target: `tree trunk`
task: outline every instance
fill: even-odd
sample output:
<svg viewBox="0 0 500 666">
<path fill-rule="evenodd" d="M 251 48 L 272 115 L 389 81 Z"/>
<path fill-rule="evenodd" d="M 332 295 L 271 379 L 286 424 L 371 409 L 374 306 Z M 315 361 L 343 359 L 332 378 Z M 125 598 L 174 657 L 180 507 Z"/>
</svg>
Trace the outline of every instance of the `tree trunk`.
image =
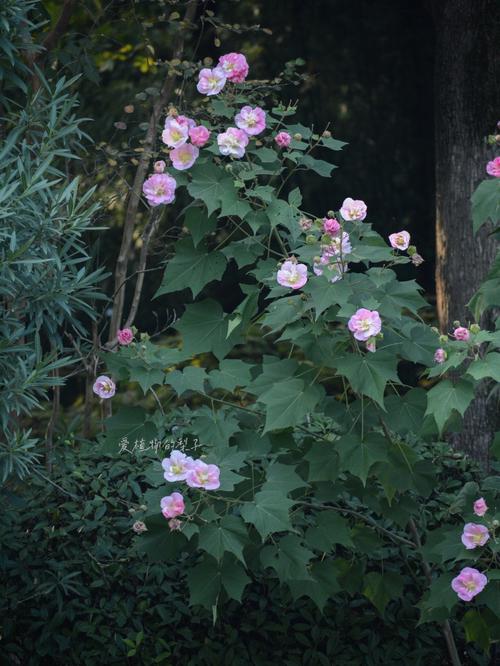
<svg viewBox="0 0 500 666">
<path fill-rule="evenodd" d="M 465 324 L 471 321 L 467 304 L 487 272 L 496 252 L 496 243 L 486 227 L 474 238 L 472 227 L 470 198 L 477 184 L 486 177 L 485 164 L 493 155 L 484 138 L 493 131 L 500 116 L 499 69 L 500 17 L 496 0 L 441 0 L 432 3 L 436 33 L 435 88 L 436 178 L 436 284 L 438 317 L 442 332 L 449 332 L 453 321 L 458 320 Z M 495 425 L 494 406 L 487 404 L 487 389 L 479 389 L 477 397 L 466 412 L 462 433 L 453 436 L 453 444 L 483 464 L 487 463 L 489 446 Z"/>
</svg>

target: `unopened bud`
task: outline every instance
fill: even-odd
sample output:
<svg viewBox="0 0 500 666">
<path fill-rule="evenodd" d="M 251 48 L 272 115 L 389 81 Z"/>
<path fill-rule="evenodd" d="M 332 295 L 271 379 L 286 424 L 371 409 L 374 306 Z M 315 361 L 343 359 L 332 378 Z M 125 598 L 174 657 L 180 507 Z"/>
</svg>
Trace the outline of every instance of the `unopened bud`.
<svg viewBox="0 0 500 666">
<path fill-rule="evenodd" d="M 312 226 L 312 221 L 307 218 L 303 217 L 299 219 L 299 225 L 303 231 L 305 231 L 309 230 Z"/>
<path fill-rule="evenodd" d="M 414 266 L 420 266 L 424 261 L 423 257 L 420 254 L 416 253 L 411 256 L 411 260 Z"/>
<path fill-rule="evenodd" d="M 132 527 L 132 528 L 135 533 L 140 534 L 148 530 L 144 522 L 140 521 L 135 521 Z"/>
<path fill-rule="evenodd" d="M 335 212 L 333 210 L 329 210 L 327 213 L 327 218 L 334 218 L 335 216 Z"/>
<path fill-rule="evenodd" d="M 331 132 L 329 130 L 325 130 L 322 134 L 323 137 L 326 138 L 330 138 L 331 136 Z"/>
<path fill-rule="evenodd" d="M 293 139 L 297 141 L 300 141 L 302 139 L 302 135 L 300 133 L 296 133 L 293 135 Z"/>
<path fill-rule="evenodd" d="M 439 337 L 439 341 L 443 344 L 447 343 L 448 341 L 448 337 L 445 335 L 440 335 Z"/>
<path fill-rule="evenodd" d="M 500 522 L 496 519 L 492 521 L 492 525 L 495 529 L 496 528 L 500 526 Z"/>
<path fill-rule="evenodd" d="M 471 333 L 476 334 L 480 332 L 480 326 L 477 324 L 472 324 L 469 329 Z"/>
<path fill-rule="evenodd" d="M 432 331 L 437 334 L 439 334 L 439 331 L 437 327 L 431 327 L 431 331 Z"/>
<path fill-rule="evenodd" d="M 417 250 L 416 246 L 412 245 L 410 245 L 407 249 L 407 253 L 410 257 L 416 253 L 417 251 Z"/>
<path fill-rule="evenodd" d="M 454 322 L 453 320 L 453 328 L 457 328 L 461 326 L 461 322 L 459 320 L 455 320 Z"/>
<path fill-rule="evenodd" d="M 156 161 L 154 164 L 154 172 L 158 174 L 164 173 L 166 165 L 164 161 L 160 160 L 161 161 Z"/>
<path fill-rule="evenodd" d="M 306 244 L 315 244 L 317 241 L 316 237 L 313 235 L 307 235 L 305 240 Z"/>
<path fill-rule="evenodd" d="M 315 226 L 319 228 L 322 228 L 323 226 L 323 220 L 319 218 L 316 218 L 314 221 Z"/>
<path fill-rule="evenodd" d="M 146 511 L 147 509 L 147 505 L 142 504 L 141 506 L 140 504 L 140 510 L 142 511 Z"/>
<path fill-rule="evenodd" d="M 330 245 L 332 241 L 332 237 L 328 234 L 323 234 L 321 238 L 321 243 L 325 244 L 326 245 Z"/>
</svg>

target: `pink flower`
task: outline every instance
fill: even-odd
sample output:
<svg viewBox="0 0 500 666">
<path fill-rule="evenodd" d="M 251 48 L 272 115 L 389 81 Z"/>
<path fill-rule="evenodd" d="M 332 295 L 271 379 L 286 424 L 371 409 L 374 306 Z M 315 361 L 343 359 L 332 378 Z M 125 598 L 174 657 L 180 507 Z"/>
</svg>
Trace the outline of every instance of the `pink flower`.
<svg viewBox="0 0 500 666">
<path fill-rule="evenodd" d="M 289 287 L 293 289 L 299 289 L 305 285 L 308 279 L 307 272 L 307 266 L 304 264 L 297 263 L 291 260 L 287 260 L 282 265 L 277 274 L 277 282 L 282 286 Z"/>
<path fill-rule="evenodd" d="M 274 138 L 274 140 L 279 147 L 281 148 L 285 148 L 289 147 L 292 138 L 290 134 L 288 132 L 284 131 L 280 131 Z"/>
<path fill-rule="evenodd" d="M 484 546 L 490 537 L 488 529 L 485 525 L 471 523 L 467 523 L 464 527 L 461 540 L 467 550 L 474 549 L 478 546 Z"/>
<path fill-rule="evenodd" d="M 341 237 L 339 236 L 332 238 L 330 244 L 323 246 L 323 251 L 326 257 L 327 256 L 346 255 L 352 252 L 352 247 L 350 243 L 350 238 L 348 232 L 343 232 Z"/>
<path fill-rule="evenodd" d="M 399 231 L 401 232 L 394 233 L 389 235 L 389 241 L 392 248 L 400 250 L 406 250 L 410 243 L 410 234 L 406 231 Z"/>
<path fill-rule="evenodd" d="M 195 162 L 199 155 L 199 150 L 196 146 L 189 144 L 184 144 L 170 151 L 169 155 L 172 161 L 173 167 L 178 170 L 185 170 L 190 168 Z"/>
<path fill-rule="evenodd" d="M 184 513 L 185 507 L 183 496 L 177 492 L 173 492 L 171 495 L 163 497 L 161 500 L 161 505 L 162 513 L 165 518 L 173 518 Z"/>
<path fill-rule="evenodd" d="M 459 575 L 452 580 L 451 586 L 461 600 L 470 601 L 484 589 L 488 581 L 487 577 L 474 568 L 466 567 L 461 570 Z"/>
<path fill-rule="evenodd" d="M 202 147 L 206 144 L 209 139 L 211 132 L 204 126 L 200 125 L 194 127 L 189 130 L 189 136 L 193 145 L 198 147 Z"/>
<path fill-rule="evenodd" d="M 163 160 L 159 160 L 154 163 L 154 172 L 158 174 L 164 173 L 166 165 L 164 161 Z"/>
<path fill-rule="evenodd" d="M 325 264 L 328 272 L 328 279 L 332 284 L 343 278 L 343 273 L 347 272 L 347 265 L 344 265 L 342 262 L 336 261 L 333 263 L 329 263 L 330 258 L 324 255 L 322 255 L 320 259 L 320 263 L 313 263 L 313 271 L 315 275 L 319 276 L 323 275 L 325 269 L 324 268 Z"/>
<path fill-rule="evenodd" d="M 365 219 L 367 214 L 367 207 L 364 201 L 360 200 L 354 200 L 351 198 L 346 198 L 343 203 L 340 212 L 344 220 L 357 221 L 361 221 Z"/>
<path fill-rule="evenodd" d="M 348 326 L 349 330 L 354 334 L 355 339 L 362 341 L 366 341 L 370 338 L 377 335 L 381 330 L 381 320 L 378 312 L 363 308 L 357 310 L 355 314 L 349 319 Z"/>
<path fill-rule="evenodd" d="M 152 206 L 156 206 L 162 204 L 168 204 L 173 202 L 175 197 L 176 182 L 174 178 L 167 174 L 154 174 L 147 179 L 143 185 L 143 192 L 148 202 Z"/>
<path fill-rule="evenodd" d="M 487 173 L 491 176 L 498 178 L 500 177 L 500 156 L 499 156 L 488 162 L 486 168 Z"/>
<path fill-rule="evenodd" d="M 179 122 L 178 118 L 168 116 L 165 122 L 165 127 L 162 133 L 162 142 L 171 148 L 175 148 L 185 144 L 188 139 L 189 131 L 187 124 Z"/>
<path fill-rule="evenodd" d="M 259 107 L 252 108 L 251 106 L 244 106 L 235 117 L 235 122 L 238 128 L 245 131 L 248 135 L 252 136 L 260 134 L 266 127 L 266 114 L 264 110 Z"/>
<path fill-rule="evenodd" d="M 414 266 L 420 266 L 424 261 L 423 257 L 419 254 L 418 253 L 414 253 L 411 257 L 411 261 Z"/>
<path fill-rule="evenodd" d="M 182 521 L 176 518 L 172 518 L 168 521 L 168 525 L 171 531 L 178 531 L 181 529 L 182 525 Z"/>
<path fill-rule="evenodd" d="M 470 337 L 470 333 L 468 329 L 464 327 L 457 327 L 453 332 L 453 336 L 454 336 L 456 340 L 463 341 L 468 341 Z"/>
<path fill-rule="evenodd" d="M 441 348 L 438 348 L 435 353 L 434 356 L 434 361 L 439 364 L 443 363 L 446 359 L 447 358 L 447 354 L 445 350 Z"/>
<path fill-rule="evenodd" d="M 164 472 L 164 477 L 168 482 L 173 482 L 185 480 L 189 471 L 194 463 L 193 459 L 182 452 L 177 450 L 172 450 L 170 455 L 171 456 L 162 460 L 162 465 Z"/>
<path fill-rule="evenodd" d="M 140 534 L 146 531 L 147 531 L 147 527 L 143 521 L 135 521 L 132 526 L 132 530 L 137 534 Z"/>
<path fill-rule="evenodd" d="M 245 149 L 249 142 L 248 135 L 243 130 L 230 127 L 225 132 L 218 135 L 217 141 L 221 155 L 228 155 L 239 159 L 243 157 L 245 153 Z"/>
<path fill-rule="evenodd" d="M 367 351 L 371 352 L 375 352 L 376 350 L 376 338 L 374 337 L 366 341 L 366 347 Z"/>
<path fill-rule="evenodd" d="M 93 386 L 93 392 L 101 398 L 106 399 L 113 397 L 115 395 L 116 389 L 115 383 L 107 376 L 98 376 Z"/>
<path fill-rule="evenodd" d="M 304 217 L 299 219 L 299 224 L 300 228 L 304 231 L 311 229 L 312 225 L 312 221 L 309 219 Z"/>
<path fill-rule="evenodd" d="M 207 464 L 200 460 L 195 460 L 186 477 L 186 484 L 191 487 L 203 488 L 207 490 L 214 490 L 220 487 L 220 482 L 219 478 L 220 474 L 220 468 L 213 464 Z"/>
<path fill-rule="evenodd" d="M 339 222 L 334 218 L 323 218 L 323 228 L 324 232 L 333 235 L 337 234 L 340 230 L 341 226 Z"/>
<path fill-rule="evenodd" d="M 229 53 L 220 57 L 218 65 L 224 72 L 228 80 L 235 83 L 239 83 L 243 82 L 248 74 L 249 69 L 247 61 L 244 55 L 239 53 Z"/>
<path fill-rule="evenodd" d="M 216 95 L 220 93 L 226 83 L 227 77 L 224 71 L 221 67 L 216 67 L 212 69 L 205 68 L 200 71 L 197 87 L 198 92 L 207 96 Z"/>
<path fill-rule="evenodd" d="M 474 502 L 473 506 L 473 510 L 475 514 L 476 515 L 482 517 L 487 512 L 488 508 L 488 507 L 484 499 L 482 497 L 480 498 Z"/>
<path fill-rule="evenodd" d="M 122 330 L 118 330 L 117 335 L 117 339 L 120 345 L 129 345 L 132 341 L 134 337 L 133 331 L 129 328 L 127 328 Z"/>
<path fill-rule="evenodd" d="M 176 118 L 177 123 L 184 127 L 188 127 L 188 130 L 191 129 L 196 126 L 196 124 L 194 120 L 187 117 L 183 115 L 178 115 Z"/>
</svg>

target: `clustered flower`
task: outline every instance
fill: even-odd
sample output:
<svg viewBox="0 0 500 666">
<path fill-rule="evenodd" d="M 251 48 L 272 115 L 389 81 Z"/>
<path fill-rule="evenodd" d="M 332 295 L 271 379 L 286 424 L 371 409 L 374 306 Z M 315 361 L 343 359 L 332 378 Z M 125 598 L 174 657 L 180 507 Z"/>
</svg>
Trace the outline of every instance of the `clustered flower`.
<svg viewBox="0 0 500 666">
<path fill-rule="evenodd" d="M 500 178 L 500 155 L 487 163 L 486 168 L 486 170 L 487 174 L 496 178 Z"/>
<path fill-rule="evenodd" d="M 162 461 L 165 479 L 170 482 L 185 481 L 188 486 L 194 488 L 202 488 L 206 490 L 217 490 L 220 486 L 220 470 L 218 466 L 213 464 L 208 464 L 199 459 L 195 459 L 178 450 L 173 450 L 168 458 Z M 171 530 L 179 530 L 182 523 L 176 517 L 184 513 L 185 509 L 184 499 L 181 493 L 175 492 L 161 499 L 162 514 L 169 520 L 169 526 Z"/>
<path fill-rule="evenodd" d="M 460 325 L 458 321 L 454 323 L 454 327 L 451 334 L 456 341 L 469 343 L 471 340 L 471 335 L 479 333 L 480 327 L 476 324 L 472 324 L 468 328 Z M 442 364 L 447 358 L 448 354 L 444 348 L 440 347 L 436 351 L 434 355 L 434 361 L 439 364 Z M 442 344 L 446 344 L 449 340 L 448 335 L 441 335 L 439 339 Z"/>
<path fill-rule="evenodd" d="M 476 569 L 471 567 L 465 567 L 460 572 L 451 582 L 451 586 L 461 600 L 469 602 L 484 589 L 488 582 L 487 576 Z M 471 550 L 486 544 L 490 538 L 490 534 L 488 529 L 485 525 L 473 523 L 467 523 L 464 527 L 461 540 L 467 550 Z M 473 502 L 473 510 L 476 515 L 482 517 L 487 512 L 488 506 L 482 497 Z"/>
</svg>

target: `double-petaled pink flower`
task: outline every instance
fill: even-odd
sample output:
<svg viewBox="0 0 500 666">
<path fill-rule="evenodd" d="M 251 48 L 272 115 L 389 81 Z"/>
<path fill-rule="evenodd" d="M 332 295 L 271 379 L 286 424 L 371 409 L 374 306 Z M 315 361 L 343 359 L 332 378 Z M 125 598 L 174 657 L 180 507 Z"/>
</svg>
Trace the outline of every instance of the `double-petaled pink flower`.
<svg viewBox="0 0 500 666">
<path fill-rule="evenodd" d="M 200 71 L 197 87 L 199 93 L 209 96 L 216 95 L 221 92 L 227 80 L 227 76 L 222 67 L 219 66 L 212 69 L 205 68 Z"/>
<path fill-rule="evenodd" d="M 173 167 L 178 170 L 185 170 L 190 168 L 195 162 L 199 155 L 199 148 L 194 145 L 186 143 L 170 151 L 169 155 L 172 161 Z"/>
<path fill-rule="evenodd" d="M 333 235 L 337 234 L 340 231 L 341 227 L 340 223 L 334 218 L 323 218 L 323 228 L 324 232 Z"/>
<path fill-rule="evenodd" d="M 178 450 L 172 450 L 170 456 L 162 460 L 162 465 L 164 472 L 164 477 L 168 482 L 173 482 L 185 480 L 189 471 L 194 463 L 193 459 L 182 452 Z"/>
<path fill-rule="evenodd" d="M 410 241 L 410 234 L 406 231 L 399 231 L 401 232 L 394 233 L 389 235 L 389 241 L 392 248 L 400 250 L 405 250 L 409 247 Z"/>
<path fill-rule="evenodd" d="M 205 126 L 201 125 L 193 127 L 189 130 L 189 137 L 193 145 L 199 147 L 203 147 L 208 141 L 211 133 Z"/>
<path fill-rule="evenodd" d="M 489 175 L 498 178 L 500 178 L 500 156 L 499 156 L 488 162 L 486 166 L 486 170 Z"/>
<path fill-rule="evenodd" d="M 274 138 L 275 143 L 281 148 L 286 148 L 290 145 L 292 138 L 291 136 L 288 132 L 284 131 L 280 131 Z"/>
<path fill-rule="evenodd" d="M 174 518 L 182 514 L 185 510 L 185 506 L 183 497 L 179 492 L 174 492 L 170 495 L 166 496 L 161 499 L 161 505 L 162 513 L 165 518 L 170 519 Z"/>
<path fill-rule="evenodd" d="M 360 308 L 356 312 L 349 320 L 348 325 L 349 330 L 353 333 L 354 338 L 360 341 L 365 341 L 379 334 L 381 330 L 381 320 L 378 312 L 369 310 L 364 308 Z"/>
<path fill-rule="evenodd" d="M 117 335 L 117 339 L 119 344 L 125 346 L 130 344 L 133 340 L 134 336 L 133 332 L 129 327 L 124 329 L 118 330 Z"/>
<path fill-rule="evenodd" d="M 447 354 L 445 350 L 441 348 L 438 348 L 435 353 L 434 356 L 434 361 L 439 364 L 442 364 L 446 359 L 447 358 Z"/>
<path fill-rule="evenodd" d="M 470 337 L 470 332 L 467 328 L 463 327 L 457 327 L 453 332 L 453 336 L 454 336 L 456 340 L 463 341 L 468 341 Z"/>
<path fill-rule="evenodd" d="M 207 464 L 201 460 L 196 460 L 193 463 L 186 476 L 186 482 L 188 486 L 196 488 L 203 488 L 207 490 L 214 490 L 220 487 L 220 470 L 218 466 L 213 464 Z"/>
<path fill-rule="evenodd" d="M 470 550 L 486 544 L 490 537 L 489 532 L 487 527 L 481 524 L 467 523 L 464 527 L 461 540 L 466 549 Z"/>
<path fill-rule="evenodd" d="M 306 284 L 308 278 L 307 271 L 307 266 L 304 264 L 297 263 L 291 260 L 287 260 L 282 265 L 277 274 L 277 282 L 282 286 L 294 289 L 298 289 L 302 287 Z"/>
<path fill-rule="evenodd" d="M 349 221 L 361 221 L 365 219 L 367 214 L 367 206 L 364 201 L 360 200 L 354 200 L 351 198 L 346 198 L 343 203 L 340 212 L 344 220 Z"/>
<path fill-rule="evenodd" d="M 224 55 L 219 58 L 218 66 L 223 70 L 228 80 L 234 83 L 240 83 L 244 81 L 248 75 L 249 67 L 246 59 L 244 55 L 240 53 L 230 53 Z"/>
<path fill-rule="evenodd" d="M 474 514 L 480 517 L 484 516 L 488 509 L 488 507 L 485 500 L 481 497 L 474 502 L 473 507 Z"/>
<path fill-rule="evenodd" d="M 231 127 L 224 132 L 218 135 L 217 138 L 217 143 L 221 154 L 224 155 L 234 157 L 239 159 L 243 157 L 245 153 L 245 149 L 249 141 L 248 135 L 243 130 Z"/>
<path fill-rule="evenodd" d="M 143 185 L 143 192 L 148 202 L 152 206 L 156 206 L 162 204 L 168 204 L 173 202 L 175 198 L 176 180 L 166 173 L 156 173 L 148 178 Z"/>
<path fill-rule="evenodd" d="M 487 577 L 476 569 L 469 567 L 465 567 L 460 573 L 459 575 L 452 580 L 451 586 L 461 600 L 470 601 L 478 594 L 482 591 L 488 582 Z"/>
<path fill-rule="evenodd" d="M 165 122 L 165 127 L 162 133 L 162 142 L 171 148 L 176 148 L 186 143 L 189 136 L 189 127 L 187 122 L 179 122 L 179 117 L 168 116 Z"/>
<path fill-rule="evenodd" d="M 235 117 L 235 123 L 239 129 L 243 130 L 250 136 L 254 136 L 259 134 L 266 128 L 266 114 L 264 110 L 259 107 L 252 108 L 251 106 L 244 106 Z"/>
<path fill-rule="evenodd" d="M 112 398 L 115 394 L 116 390 L 116 385 L 109 377 L 105 376 L 98 376 L 93 386 L 93 392 L 101 398 L 106 399 Z"/>
</svg>

